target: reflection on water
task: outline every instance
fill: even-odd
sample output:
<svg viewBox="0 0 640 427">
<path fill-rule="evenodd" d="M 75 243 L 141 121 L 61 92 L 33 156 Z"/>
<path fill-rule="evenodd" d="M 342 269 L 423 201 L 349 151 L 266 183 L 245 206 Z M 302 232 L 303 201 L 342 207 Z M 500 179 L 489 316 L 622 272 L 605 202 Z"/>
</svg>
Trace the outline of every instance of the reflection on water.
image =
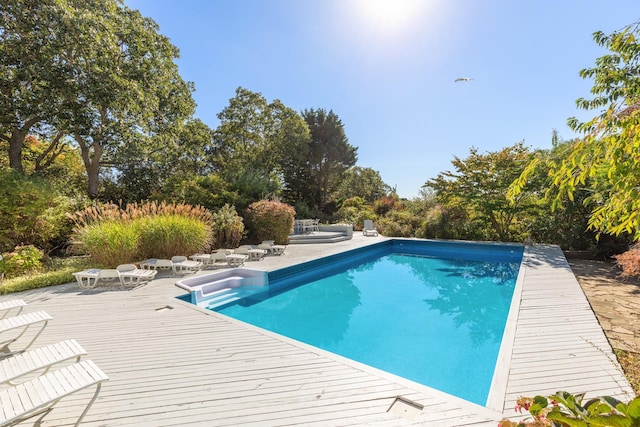
<svg viewBox="0 0 640 427">
<path fill-rule="evenodd" d="M 405 266 L 429 288 L 437 290 L 435 295 L 423 300 L 429 307 L 453 319 L 457 327 L 467 326 L 474 347 L 488 342 L 496 342 L 501 340 L 508 311 L 519 268 L 518 263 L 437 259 L 438 266 L 434 269 L 432 263 L 425 263 L 422 256 L 397 256 L 393 255 L 389 257 L 392 262 Z"/>
</svg>

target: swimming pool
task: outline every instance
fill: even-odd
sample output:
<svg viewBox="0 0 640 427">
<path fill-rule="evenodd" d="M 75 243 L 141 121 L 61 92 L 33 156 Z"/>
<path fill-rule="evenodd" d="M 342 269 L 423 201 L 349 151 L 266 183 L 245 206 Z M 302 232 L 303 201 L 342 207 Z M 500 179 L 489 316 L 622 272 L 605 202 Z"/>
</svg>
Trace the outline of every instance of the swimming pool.
<svg viewBox="0 0 640 427">
<path fill-rule="evenodd" d="M 457 396 L 482 405 L 486 403 L 523 251 L 523 246 L 452 242 L 392 240 L 378 244 L 268 273 L 269 286 L 265 290 L 215 310 L 226 315 Z"/>
</svg>

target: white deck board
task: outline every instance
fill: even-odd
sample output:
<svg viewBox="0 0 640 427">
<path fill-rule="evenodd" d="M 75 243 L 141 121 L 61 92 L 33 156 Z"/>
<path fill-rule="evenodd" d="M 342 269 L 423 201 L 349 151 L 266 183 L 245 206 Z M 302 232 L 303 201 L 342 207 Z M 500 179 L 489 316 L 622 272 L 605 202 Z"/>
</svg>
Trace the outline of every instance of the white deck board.
<svg viewBox="0 0 640 427">
<path fill-rule="evenodd" d="M 617 368 L 611 349 L 566 261 L 556 246 L 533 246 L 524 267 L 524 280 L 512 351 L 509 355 L 503 408 L 493 411 L 299 343 L 192 306 L 176 299 L 183 291 L 174 286 L 177 277 L 161 276 L 148 284 L 134 289 L 102 288 L 83 290 L 72 284 L 2 296 L 0 301 L 21 298 L 28 302 L 25 311 L 45 310 L 54 318 L 36 344 L 43 345 L 70 338 L 76 339 L 87 351 L 89 356 L 110 378 L 83 422 L 83 426 L 198 426 L 251 425 L 272 426 L 299 425 L 338 426 L 361 425 L 392 426 L 417 425 L 442 426 L 494 426 L 503 415 L 512 416 L 517 396 L 560 390 L 602 392 L 620 397 L 630 392 L 630 387 Z M 274 269 L 385 239 L 354 237 L 353 241 L 335 243 L 288 246 L 286 255 L 248 264 L 251 268 Z M 44 420 L 43 426 L 71 426 L 90 397 L 90 393 L 82 392 L 64 399 Z M 386 412 L 398 395 L 426 406 L 421 414 L 412 422 Z"/>
</svg>

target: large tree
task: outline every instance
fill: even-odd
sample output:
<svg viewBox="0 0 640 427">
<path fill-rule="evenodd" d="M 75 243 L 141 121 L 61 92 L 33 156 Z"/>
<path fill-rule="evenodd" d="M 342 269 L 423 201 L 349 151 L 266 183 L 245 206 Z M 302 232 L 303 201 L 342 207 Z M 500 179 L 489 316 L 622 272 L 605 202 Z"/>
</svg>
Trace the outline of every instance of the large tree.
<svg viewBox="0 0 640 427">
<path fill-rule="evenodd" d="M 213 131 L 199 119 L 188 121 L 171 132 L 155 135 L 151 138 L 131 140 L 126 146 L 120 147 L 106 162 L 100 162 L 109 168 L 103 168 L 102 181 L 105 187 L 100 190 L 101 198 L 108 200 L 120 200 L 131 202 L 166 196 L 165 189 L 170 183 L 172 187 L 180 186 L 183 181 L 194 182 L 200 177 L 208 175 L 212 170 L 206 151 L 212 147 Z"/>
<path fill-rule="evenodd" d="M 191 115 L 194 109 L 190 84 L 180 78 L 175 61 L 179 50 L 159 33 L 157 24 L 116 0 L 68 0 L 18 1 L 3 2 L 2 17 L 2 51 L 11 52 L 3 66 L 2 103 L 10 107 L 2 122 L 4 138 L 9 134 L 11 166 L 21 171 L 21 144 L 30 128 L 36 125 L 47 126 L 73 138 L 79 146 L 88 177 L 88 193 L 90 197 L 97 197 L 100 162 L 104 154 L 110 156 L 132 140 L 143 140 L 169 129 Z"/>
<path fill-rule="evenodd" d="M 456 172 L 447 171 L 428 181 L 425 185 L 435 190 L 437 201 L 449 210 L 466 213 L 465 225 L 467 233 L 461 233 L 461 237 L 467 238 L 511 241 L 523 239 L 528 225 L 524 219 L 536 203 L 536 198 L 526 191 L 510 202 L 506 197 L 507 191 L 514 180 L 518 178 L 534 154 L 520 142 L 496 152 L 480 154 L 476 148 L 472 148 L 468 157 L 464 159 L 455 157 L 452 163 Z"/>
<path fill-rule="evenodd" d="M 333 111 L 308 109 L 303 111 L 302 115 L 311 133 L 311 139 L 304 165 L 305 173 L 303 177 L 312 180 L 307 183 L 306 200 L 312 207 L 323 208 L 329 200 L 329 196 L 337 189 L 345 172 L 357 163 L 357 147 L 350 145 L 346 136 L 343 123 Z"/>
<path fill-rule="evenodd" d="M 340 200 L 345 200 L 354 197 L 361 197 L 368 203 L 372 203 L 376 200 L 393 192 L 392 188 L 383 181 L 378 171 L 368 167 L 364 168 L 358 166 L 354 166 L 346 171 L 335 193 L 335 197 Z"/>
<path fill-rule="evenodd" d="M 569 118 L 568 123 L 571 128 L 584 136 L 572 142 L 564 157 L 559 158 L 534 159 L 514 186 L 513 195 L 518 194 L 522 187 L 543 166 L 549 170 L 550 183 L 556 188 L 553 194 L 556 208 L 567 199 L 574 200 L 577 194 L 587 193 L 584 203 L 592 208 L 589 219 L 589 227 L 601 233 L 617 235 L 624 233 L 632 234 L 635 240 L 640 240 L 640 44 L 640 21 L 607 35 L 602 32 L 594 32 L 594 39 L 597 44 L 608 49 L 609 53 L 597 59 L 595 67 L 581 70 L 580 77 L 593 79 L 592 99 L 577 99 L 577 107 L 587 110 L 599 109 L 601 113 L 583 123 L 575 118 Z"/>
<path fill-rule="evenodd" d="M 215 144 L 211 153 L 214 166 L 218 173 L 240 192 L 248 196 L 247 203 L 269 195 L 268 193 L 279 193 L 287 176 L 291 159 L 303 156 L 308 145 L 309 131 L 301 116 L 278 100 L 269 102 L 259 93 L 238 87 L 234 98 L 230 98 L 229 105 L 217 115 L 221 123 L 215 131 Z"/>
<path fill-rule="evenodd" d="M 58 122 L 61 118 L 61 109 L 65 108 L 63 94 L 71 90 L 68 74 L 64 64 L 59 61 L 60 47 L 58 40 L 58 30 L 63 24 L 64 11 L 55 0 L 7 0 L 0 2 L 0 138 L 8 143 L 8 156 L 10 167 L 20 173 L 24 172 L 22 153 L 25 138 L 30 132 L 52 130 L 47 124 Z"/>
</svg>

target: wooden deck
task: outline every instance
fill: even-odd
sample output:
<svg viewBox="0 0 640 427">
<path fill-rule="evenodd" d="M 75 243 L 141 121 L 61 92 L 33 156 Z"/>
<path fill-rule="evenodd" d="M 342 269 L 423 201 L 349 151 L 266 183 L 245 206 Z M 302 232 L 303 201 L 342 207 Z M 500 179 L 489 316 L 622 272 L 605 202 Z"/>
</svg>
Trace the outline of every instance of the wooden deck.
<svg viewBox="0 0 640 427">
<path fill-rule="evenodd" d="M 111 377 L 83 422 L 83 426 L 208 426 L 249 425 L 271 426 L 302 425 L 335 426 L 366 425 L 493 426 L 505 414 L 510 416 L 517 396 L 562 390 L 631 397 L 631 388 L 617 367 L 611 349 L 561 251 L 557 247 L 535 246 L 529 249 L 520 278 L 521 303 L 510 319 L 511 330 L 500 354 L 503 370 L 496 377 L 490 403 L 492 409 L 479 406 L 343 358 L 193 306 L 175 299 L 182 291 L 174 286 L 176 277 L 161 278 L 135 289 L 102 288 L 95 290 L 82 290 L 72 284 L 2 296 L 1 301 L 20 297 L 29 303 L 25 311 L 45 310 L 54 318 L 37 341 L 38 346 L 74 337 L 88 352 L 89 357 Z M 383 240 L 354 235 L 354 240 L 334 244 L 289 246 L 284 256 L 270 258 L 248 267 L 272 269 Z M 44 426 L 71 426 L 92 394 L 89 390 L 66 398 L 45 419 Z M 387 412 L 398 396 L 425 407 L 415 418 Z M 15 350 L 27 336 L 11 347 Z"/>
</svg>

